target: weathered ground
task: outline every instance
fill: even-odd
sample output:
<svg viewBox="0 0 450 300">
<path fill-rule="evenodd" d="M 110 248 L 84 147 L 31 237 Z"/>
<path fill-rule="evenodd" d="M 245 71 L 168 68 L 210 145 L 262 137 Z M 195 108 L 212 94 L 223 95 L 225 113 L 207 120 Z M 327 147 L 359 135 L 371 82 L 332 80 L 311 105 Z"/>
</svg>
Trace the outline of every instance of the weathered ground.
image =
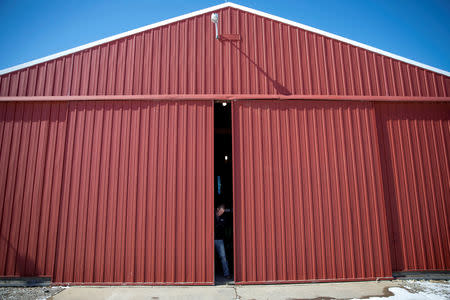
<svg viewBox="0 0 450 300">
<path fill-rule="evenodd" d="M 180 299 L 247 300 L 263 300 L 267 299 L 276 300 L 321 299 L 355 299 L 388 300 L 406 299 L 417 300 L 421 299 L 436 300 L 450 299 L 450 281 L 441 280 L 437 281 L 427 280 L 393 280 L 395 281 L 326 283 L 275 285 L 250 285 L 242 286 L 230 285 L 208 286 L 178 286 L 174 287 L 162 286 L 145 287 L 141 286 L 127 287 L 123 286 L 109 287 L 83 287 L 77 286 L 68 288 L 62 287 L 14 288 L 0 288 L 0 299 L 49 299 L 60 300 L 83 299 L 106 299 L 110 300 L 121 299 L 149 299 L 153 300 L 174 299 Z"/>
<path fill-rule="evenodd" d="M 65 288 L 61 287 L 28 287 L 24 288 L 16 287 L 0 287 L 0 300 L 12 300 L 19 299 L 28 300 L 47 299 L 61 292 Z"/>
<path fill-rule="evenodd" d="M 405 281 L 399 281 L 401 286 L 397 287 L 393 287 L 389 288 L 389 292 L 393 294 L 388 297 L 370 297 L 369 300 L 395 300 L 399 299 L 418 300 L 426 299 L 431 300 L 450 299 L 450 281 L 416 280 L 407 280 Z"/>
</svg>

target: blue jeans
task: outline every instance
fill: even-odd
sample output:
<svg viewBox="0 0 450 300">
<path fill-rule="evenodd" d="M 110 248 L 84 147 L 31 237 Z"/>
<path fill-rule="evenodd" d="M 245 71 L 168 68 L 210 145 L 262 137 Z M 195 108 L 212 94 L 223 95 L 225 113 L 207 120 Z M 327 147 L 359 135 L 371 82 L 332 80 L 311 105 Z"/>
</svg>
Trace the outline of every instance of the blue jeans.
<svg viewBox="0 0 450 300">
<path fill-rule="evenodd" d="M 222 240 L 214 240 L 214 242 L 215 248 L 220 258 L 222 266 L 224 276 L 230 276 L 228 265 L 226 257 L 224 245 L 224 241 Z"/>
</svg>

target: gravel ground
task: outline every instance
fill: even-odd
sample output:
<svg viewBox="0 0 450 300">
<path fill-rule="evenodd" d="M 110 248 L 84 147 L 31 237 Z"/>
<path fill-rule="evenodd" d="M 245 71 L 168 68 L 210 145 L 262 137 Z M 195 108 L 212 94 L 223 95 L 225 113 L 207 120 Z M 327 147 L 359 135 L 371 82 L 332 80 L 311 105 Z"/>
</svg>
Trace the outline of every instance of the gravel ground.
<svg viewBox="0 0 450 300">
<path fill-rule="evenodd" d="M 14 300 L 18 299 L 29 300 L 48 299 L 62 291 L 65 287 L 54 286 L 56 287 L 28 287 L 24 288 L 18 287 L 0 287 L 0 300 Z"/>
<path fill-rule="evenodd" d="M 405 289 L 411 293 L 421 296 L 428 299 L 450 299 L 450 281 L 442 280 L 405 280 L 402 284 Z"/>
</svg>

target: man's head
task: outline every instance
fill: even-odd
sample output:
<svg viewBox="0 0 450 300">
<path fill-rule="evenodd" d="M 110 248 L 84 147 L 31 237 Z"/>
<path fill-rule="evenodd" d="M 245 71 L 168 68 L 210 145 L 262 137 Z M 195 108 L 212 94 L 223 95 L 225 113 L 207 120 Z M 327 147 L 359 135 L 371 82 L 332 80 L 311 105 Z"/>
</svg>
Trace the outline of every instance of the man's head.
<svg viewBox="0 0 450 300">
<path fill-rule="evenodd" d="M 221 216 L 225 211 L 225 205 L 223 204 L 219 204 L 216 208 L 216 214 L 217 216 Z"/>
</svg>

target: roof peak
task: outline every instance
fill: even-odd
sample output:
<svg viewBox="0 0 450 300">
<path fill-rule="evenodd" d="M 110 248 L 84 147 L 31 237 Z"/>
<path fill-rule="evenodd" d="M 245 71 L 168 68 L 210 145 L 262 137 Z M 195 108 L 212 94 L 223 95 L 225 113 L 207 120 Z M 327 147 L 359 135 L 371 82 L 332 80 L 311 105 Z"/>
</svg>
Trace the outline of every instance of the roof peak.
<svg viewBox="0 0 450 300">
<path fill-rule="evenodd" d="M 380 49 L 337 35 L 306 25 L 280 17 L 250 8 L 231 2 L 227 2 L 220 4 L 179 16 L 141 27 L 105 38 L 83 45 L 60 52 L 21 64 L 0 70 L 0 75 L 6 74 L 12 72 L 48 61 L 93 47 L 128 36 L 183 20 L 220 9 L 230 7 L 251 13 L 263 17 L 267 18 L 312 32 L 337 40 L 377 53 L 398 60 L 450 77 L 450 72 L 445 71 L 407 58 L 402 57 Z"/>
</svg>

